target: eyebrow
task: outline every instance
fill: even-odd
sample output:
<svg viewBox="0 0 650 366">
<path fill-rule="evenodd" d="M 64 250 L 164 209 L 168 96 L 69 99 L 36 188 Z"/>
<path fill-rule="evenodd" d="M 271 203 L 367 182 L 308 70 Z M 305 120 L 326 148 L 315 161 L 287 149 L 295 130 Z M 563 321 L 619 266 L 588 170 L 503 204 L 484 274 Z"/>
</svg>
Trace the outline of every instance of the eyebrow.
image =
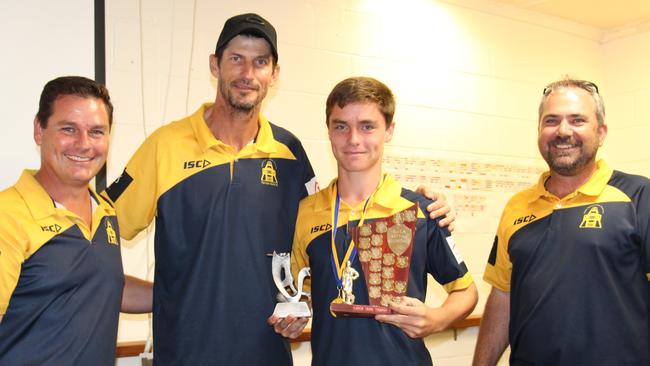
<svg viewBox="0 0 650 366">
<path fill-rule="evenodd" d="M 79 126 L 79 123 L 73 121 L 67 120 L 61 120 L 53 123 L 58 127 L 67 127 L 71 126 L 75 127 Z M 108 129 L 110 127 L 108 123 L 106 124 L 101 123 L 99 124 L 93 124 L 88 127 L 91 129 L 99 129 L 97 128 Z"/>
<path fill-rule="evenodd" d="M 573 113 L 568 115 L 567 116 L 572 118 L 579 117 L 587 118 L 587 114 Z M 558 117 L 565 116 L 564 114 L 545 114 L 547 115 L 543 115 L 542 118 L 543 119 L 550 117 Z"/>
<path fill-rule="evenodd" d="M 231 51 L 224 52 L 224 56 L 234 56 L 232 55 L 238 56 L 243 58 L 247 58 L 246 57 L 244 54 L 234 51 L 231 50 Z M 262 58 L 271 58 L 273 57 L 272 53 L 268 52 L 270 53 L 265 53 L 257 55 L 252 56 L 253 59 Z"/>
<path fill-rule="evenodd" d="M 381 122 L 375 120 L 369 119 L 363 119 L 365 120 L 361 120 L 357 123 L 362 124 L 377 124 Z M 335 119 L 330 122 L 332 123 L 338 123 L 349 124 L 349 122 L 344 120 L 339 119 Z"/>
</svg>

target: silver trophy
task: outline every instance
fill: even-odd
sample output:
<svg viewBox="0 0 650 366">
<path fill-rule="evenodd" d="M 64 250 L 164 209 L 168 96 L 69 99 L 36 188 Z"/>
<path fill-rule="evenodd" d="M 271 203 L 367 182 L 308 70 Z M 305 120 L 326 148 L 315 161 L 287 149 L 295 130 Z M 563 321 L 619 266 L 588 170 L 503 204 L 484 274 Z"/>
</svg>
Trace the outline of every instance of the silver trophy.
<svg viewBox="0 0 650 366">
<path fill-rule="evenodd" d="M 290 315 L 294 317 L 311 317 L 311 312 L 306 302 L 300 302 L 302 295 L 309 297 L 311 294 L 302 290 L 305 277 L 310 276 L 310 267 L 303 267 L 298 274 L 297 289 L 294 285 L 294 280 L 290 268 L 290 253 L 277 253 L 274 251 L 272 255 L 272 273 L 274 282 L 279 291 L 277 298 L 278 302 L 274 310 L 273 314 L 281 318 L 286 317 Z"/>
</svg>

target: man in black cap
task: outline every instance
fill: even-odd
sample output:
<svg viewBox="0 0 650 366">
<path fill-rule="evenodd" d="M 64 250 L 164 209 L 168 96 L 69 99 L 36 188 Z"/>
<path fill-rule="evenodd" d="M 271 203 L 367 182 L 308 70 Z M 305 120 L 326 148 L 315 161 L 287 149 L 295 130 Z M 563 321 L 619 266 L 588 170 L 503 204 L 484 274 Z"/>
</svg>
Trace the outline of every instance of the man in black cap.
<svg viewBox="0 0 650 366">
<path fill-rule="evenodd" d="M 215 54 L 210 56 L 210 70 L 219 83 L 215 101 L 201 106 L 193 115 L 160 128 L 145 141 L 129 162 L 123 174 L 106 191 L 114 202 L 123 237 L 131 239 L 156 219 L 155 249 L 156 263 L 154 282 L 154 363 L 162 365 L 291 365 L 290 346 L 265 323 L 276 302 L 268 252 L 290 252 L 298 201 L 315 190 L 316 184 L 312 168 L 298 139 L 288 131 L 268 122 L 260 113 L 261 103 L 278 76 L 276 34 L 272 25 L 257 14 L 244 14 L 233 17 L 226 22 L 217 43 Z"/>
<path fill-rule="evenodd" d="M 147 139 L 131 159 L 122 175 L 106 191 L 114 203 L 123 237 L 130 239 L 148 226 L 155 216 L 156 222 L 155 245 L 156 267 L 154 281 L 154 362 L 161 365 L 291 365 L 290 345 L 276 330 L 286 337 L 297 337 L 307 320 L 287 318 L 269 327 L 266 322 L 275 305 L 277 291 L 272 281 L 270 252 L 290 252 L 299 201 L 317 189 L 315 177 L 301 142 L 288 131 L 269 122 L 260 112 L 262 102 L 279 73 L 276 33 L 270 22 L 255 14 L 242 14 L 227 20 L 217 42 L 215 54 L 210 56 L 210 70 L 218 82 L 216 100 L 201 106 L 193 115 L 160 128 Z M 438 214 L 448 211 L 445 206 Z"/>
</svg>

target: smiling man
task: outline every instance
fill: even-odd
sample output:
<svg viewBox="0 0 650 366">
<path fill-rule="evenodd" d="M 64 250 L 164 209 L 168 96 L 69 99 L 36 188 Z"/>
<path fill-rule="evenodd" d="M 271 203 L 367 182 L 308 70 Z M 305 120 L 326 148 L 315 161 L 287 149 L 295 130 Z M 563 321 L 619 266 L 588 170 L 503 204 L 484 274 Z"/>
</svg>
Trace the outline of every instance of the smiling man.
<svg viewBox="0 0 650 366">
<path fill-rule="evenodd" d="M 487 302 L 475 352 L 474 365 L 495 365 L 509 342 L 511 348 L 510 365 L 650 365 L 650 330 L 649 326 L 650 290 L 650 182 L 647 178 L 623 173 L 612 169 L 602 160 L 596 160 L 596 155 L 608 132 L 603 102 L 594 83 L 582 80 L 566 79 L 547 85 L 539 107 L 538 147 L 549 168 L 536 185 L 513 196 L 504 210 L 484 276 L 493 287 Z"/>
<path fill-rule="evenodd" d="M 151 309 L 150 288 L 144 282 L 130 277 L 125 280 L 122 270 L 118 224 L 112 206 L 88 186 L 106 160 L 113 109 L 107 89 L 87 78 L 70 76 L 54 79 L 46 84 L 41 95 L 38 112 L 34 121 L 34 140 L 40 148 L 41 162 L 39 171 L 24 171 L 16 185 L 0 193 L 0 365 L 114 365 L 119 308 L 127 312 L 145 312 Z"/>
<path fill-rule="evenodd" d="M 267 120 L 260 112 L 263 100 L 279 74 L 276 31 L 268 21 L 256 14 L 241 14 L 227 20 L 217 41 L 215 53 L 209 56 L 209 69 L 217 81 L 217 92 L 213 103 L 205 103 L 191 116 L 164 126 L 149 136 L 128 163 L 121 177 L 107 189 L 107 194 L 114 201 L 123 237 L 130 239 L 146 228 L 155 217 L 154 335 L 154 363 L 160 365 L 291 365 L 291 354 L 288 342 L 265 323 L 276 302 L 276 290 L 271 277 L 271 259 L 267 254 L 274 251 L 289 252 L 298 201 L 317 189 L 314 173 L 300 142 L 293 134 Z M 304 326 L 305 318 L 298 323 Z"/>
</svg>

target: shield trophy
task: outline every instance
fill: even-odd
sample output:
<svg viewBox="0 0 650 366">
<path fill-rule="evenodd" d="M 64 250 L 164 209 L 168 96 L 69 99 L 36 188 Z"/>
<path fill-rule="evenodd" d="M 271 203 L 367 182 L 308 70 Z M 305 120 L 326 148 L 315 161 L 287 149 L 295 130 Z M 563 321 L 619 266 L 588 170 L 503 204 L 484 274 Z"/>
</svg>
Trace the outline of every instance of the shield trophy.
<svg viewBox="0 0 650 366">
<path fill-rule="evenodd" d="M 272 274 L 274 282 L 279 292 L 277 295 L 278 302 L 275 307 L 273 314 L 281 318 L 286 317 L 290 315 L 294 317 L 311 317 L 311 312 L 307 302 L 299 301 L 303 294 L 308 297 L 311 294 L 302 290 L 305 278 L 310 275 L 310 267 L 304 267 L 299 271 L 298 276 L 297 289 L 294 285 L 294 281 L 290 268 L 290 253 L 277 253 L 274 251 L 272 255 Z"/>
<path fill-rule="evenodd" d="M 349 263 L 346 267 L 350 269 L 350 277 L 346 279 L 346 273 L 341 274 L 344 285 L 342 288 L 343 302 L 333 302 L 330 306 L 330 310 L 335 316 L 354 317 L 373 317 L 378 314 L 388 314 L 393 313 L 388 306 L 390 301 L 399 302 L 402 296 L 407 294 L 410 266 L 417 219 L 418 205 L 414 205 L 391 216 L 365 223 L 359 227 L 351 228 L 351 234 L 355 241 L 368 293 L 369 304 L 354 304 L 351 281 L 359 277 Z"/>
</svg>

